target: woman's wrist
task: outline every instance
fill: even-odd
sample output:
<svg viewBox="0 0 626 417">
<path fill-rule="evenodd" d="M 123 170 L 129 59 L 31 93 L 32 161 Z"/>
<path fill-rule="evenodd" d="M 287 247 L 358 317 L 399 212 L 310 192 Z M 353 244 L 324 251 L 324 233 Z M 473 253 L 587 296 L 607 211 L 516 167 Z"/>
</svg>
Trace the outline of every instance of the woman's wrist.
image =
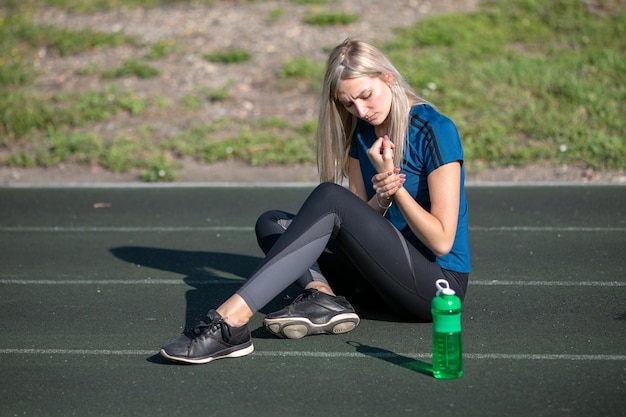
<svg viewBox="0 0 626 417">
<path fill-rule="evenodd" d="M 379 196 L 377 192 L 375 195 L 376 202 L 378 206 L 382 210 L 382 216 L 385 217 L 389 209 L 392 205 L 393 203 L 393 199 L 389 199 L 388 202 L 388 204 L 386 205 L 381 204 L 381 201 Z"/>
<path fill-rule="evenodd" d="M 386 199 L 383 198 L 381 202 L 381 199 L 378 193 L 376 193 L 375 196 L 378 207 L 385 210 L 389 209 L 393 203 L 393 199 L 392 198 Z"/>
</svg>

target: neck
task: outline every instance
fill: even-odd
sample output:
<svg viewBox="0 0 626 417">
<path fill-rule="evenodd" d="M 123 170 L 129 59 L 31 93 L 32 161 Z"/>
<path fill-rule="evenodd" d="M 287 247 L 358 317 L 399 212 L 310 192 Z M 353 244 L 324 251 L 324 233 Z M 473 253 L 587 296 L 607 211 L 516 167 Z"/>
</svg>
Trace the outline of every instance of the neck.
<svg viewBox="0 0 626 417">
<path fill-rule="evenodd" d="M 375 133 L 377 137 L 382 137 L 389 134 L 389 122 L 386 120 L 385 122 L 378 126 L 374 126 Z"/>
</svg>

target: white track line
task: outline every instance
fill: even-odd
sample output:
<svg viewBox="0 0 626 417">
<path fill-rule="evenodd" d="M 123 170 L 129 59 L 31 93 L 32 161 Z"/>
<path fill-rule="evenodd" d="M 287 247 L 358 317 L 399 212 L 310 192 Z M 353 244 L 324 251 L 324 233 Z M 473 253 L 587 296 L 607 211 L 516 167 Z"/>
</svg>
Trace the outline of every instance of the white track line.
<svg viewBox="0 0 626 417">
<path fill-rule="evenodd" d="M 0 184 L 0 189 L 98 189 L 96 190 L 105 189 L 127 190 L 138 189 L 179 189 L 198 188 L 202 189 L 221 188 L 274 188 L 278 189 L 291 188 L 308 188 L 312 189 L 320 183 L 313 182 L 188 182 L 166 183 L 154 183 L 134 182 L 112 183 L 103 182 L 97 183 L 67 182 L 61 183 L 48 183 L 44 184 L 32 183 L 12 183 Z M 609 185 L 610 183 L 602 185 Z"/>
<path fill-rule="evenodd" d="M 251 232 L 255 229 L 250 226 L 216 226 L 212 227 L 202 226 L 140 227 L 86 227 L 42 226 L 5 226 L 0 228 L 0 232 L 25 233 L 99 233 L 106 232 L 135 233 L 139 232 L 146 233 L 187 232 Z M 494 227 L 470 226 L 469 230 L 477 232 L 590 232 L 601 232 L 605 233 L 622 232 L 626 232 L 626 227 L 583 227 L 565 226 L 561 227 L 545 226 L 500 226 Z"/>
<path fill-rule="evenodd" d="M 545 226 L 501 226 L 493 227 L 471 226 L 470 225 L 469 230 L 479 232 L 626 232 L 626 227 L 593 227 L 565 226 L 561 227 Z"/>
<path fill-rule="evenodd" d="M 34 233 L 38 232 L 51 233 L 90 233 L 113 232 L 128 232 L 135 233 L 139 232 L 146 233 L 154 232 L 158 233 L 169 232 L 249 232 L 254 231 L 253 227 L 220 226 L 214 227 L 188 227 L 184 226 L 164 227 L 65 227 L 61 226 L 43 227 L 30 227 L 0 227 L 0 232 L 21 232 Z"/>
<path fill-rule="evenodd" d="M 560 287 L 564 286 L 575 287 L 622 287 L 626 286 L 626 282 L 610 281 L 544 281 L 500 280 L 472 280 L 470 277 L 469 285 L 490 286 L 549 286 Z"/>
<path fill-rule="evenodd" d="M 245 181 L 231 182 L 220 181 L 212 182 L 190 182 L 156 183 L 134 182 L 99 182 L 95 183 L 85 182 L 67 182 L 31 183 L 7 182 L 0 185 L 0 189 L 103 189 L 175 189 L 198 188 L 204 189 L 219 188 L 309 188 L 313 189 L 319 182 L 249 182 Z M 623 182 L 604 181 L 595 183 L 570 181 L 521 181 L 517 182 L 507 181 L 492 181 L 478 182 L 469 179 L 465 184 L 466 188 L 518 188 L 531 187 L 542 188 L 567 187 L 571 188 L 580 187 L 587 188 L 610 187 L 625 187 Z"/>
<path fill-rule="evenodd" d="M 101 286 L 108 285 L 189 285 L 194 286 L 217 285 L 240 285 L 245 282 L 245 278 L 237 279 L 190 280 L 174 279 L 146 279 L 124 280 L 108 280 L 60 279 L 56 280 L 52 279 L 44 279 L 34 280 L 10 278 L 0 278 L 0 285 L 97 285 Z M 528 281 L 517 280 L 515 281 L 505 280 L 470 280 L 468 285 L 475 286 L 536 286 L 559 287 L 626 287 L 626 282 L 612 281 Z"/>
<path fill-rule="evenodd" d="M 189 285 L 215 285 L 236 284 L 240 285 L 244 283 L 246 279 L 225 279 L 203 280 L 188 280 L 184 281 L 181 279 L 148 279 L 126 280 L 73 280 L 69 279 L 51 280 L 35 280 L 13 279 L 0 279 L 0 285 L 101 285 Z"/>
<path fill-rule="evenodd" d="M 597 355 L 587 354 L 512 354 L 490 353 L 463 353 L 464 358 L 482 360 L 554 360 L 577 361 L 626 361 L 626 355 L 611 355 L 601 354 Z M 255 351 L 253 355 L 265 357 L 303 357 L 326 358 L 362 358 L 373 357 L 381 359 L 403 357 L 419 359 L 427 359 L 433 356 L 429 353 L 418 353 L 414 352 L 406 353 L 380 352 L 376 351 L 368 352 L 322 352 L 300 351 Z M 0 349 L 0 355 L 20 354 L 25 355 L 85 355 L 147 356 L 156 354 L 157 350 L 120 350 L 98 349 L 94 350 L 78 349 Z"/>
</svg>

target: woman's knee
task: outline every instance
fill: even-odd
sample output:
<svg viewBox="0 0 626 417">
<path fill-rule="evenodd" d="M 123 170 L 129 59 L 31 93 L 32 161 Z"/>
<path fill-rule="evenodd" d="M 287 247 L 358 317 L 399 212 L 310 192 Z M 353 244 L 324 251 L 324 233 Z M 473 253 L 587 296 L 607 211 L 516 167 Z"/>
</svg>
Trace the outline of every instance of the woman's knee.
<svg viewBox="0 0 626 417">
<path fill-rule="evenodd" d="M 270 210 L 260 215 L 255 224 L 255 232 L 258 244 L 265 253 L 272 247 L 275 241 L 286 229 L 286 227 L 293 215 L 280 210 Z"/>
<path fill-rule="evenodd" d="M 351 210 L 355 202 L 360 200 L 358 197 L 345 187 L 335 183 L 325 182 L 318 185 L 312 192 L 306 202 L 310 204 L 321 204 L 326 207 L 330 206 L 340 210 L 342 209 L 347 210 Z"/>
<path fill-rule="evenodd" d="M 338 194 L 344 193 L 348 190 L 341 186 L 335 183 L 329 182 L 322 182 L 313 190 L 312 194 L 314 194 L 318 197 L 323 198 L 329 198 Z"/>
<path fill-rule="evenodd" d="M 255 230 L 262 228 L 268 224 L 276 224 L 281 217 L 282 212 L 279 210 L 270 210 L 261 214 L 257 219 L 255 226 Z"/>
</svg>

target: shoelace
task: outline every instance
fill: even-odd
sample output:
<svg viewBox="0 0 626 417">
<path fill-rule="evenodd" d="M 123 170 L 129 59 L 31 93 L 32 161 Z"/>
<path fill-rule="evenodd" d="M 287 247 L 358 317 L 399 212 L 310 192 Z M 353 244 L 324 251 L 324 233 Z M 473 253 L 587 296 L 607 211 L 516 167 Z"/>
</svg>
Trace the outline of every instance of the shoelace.
<svg viewBox="0 0 626 417">
<path fill-rule="evenodd" d="M 188 336 L 193 339 L 206 334 L 217 330 L 222 328 L 223 320 L 220 318 L 207 323 L 204 319 L 197 324 L 189 331 L 187 332 Z"/>
<path fill-rule="evenodd" d="M 306 292 L 306 289 L 305 292 L 300 293 L 293 301 L 290 305 L 299 304 L 302 302 L 307 300 L 313 296 L 313 294 Z"/>
<path fill-rule="evenodd" d="M 230 327 L 224 322 L 223 318 L 219 317 L 207 323 L 205 320 L 200 321 L 191 331 L 187 332 L 188 337 L 192 339 L 196 339 L 209 333 L 220 331 L 223 340 L 227 342 L 231 339 L 232 335 Z"/>
<path fill-rule="evenodd" d="M 293 304 L 297 304 L 306 300 L 314 296 L 314 295 L 318 292 L 314 290 L 305 290 L 297 296 L 292 303 Z"/>
</svg>

